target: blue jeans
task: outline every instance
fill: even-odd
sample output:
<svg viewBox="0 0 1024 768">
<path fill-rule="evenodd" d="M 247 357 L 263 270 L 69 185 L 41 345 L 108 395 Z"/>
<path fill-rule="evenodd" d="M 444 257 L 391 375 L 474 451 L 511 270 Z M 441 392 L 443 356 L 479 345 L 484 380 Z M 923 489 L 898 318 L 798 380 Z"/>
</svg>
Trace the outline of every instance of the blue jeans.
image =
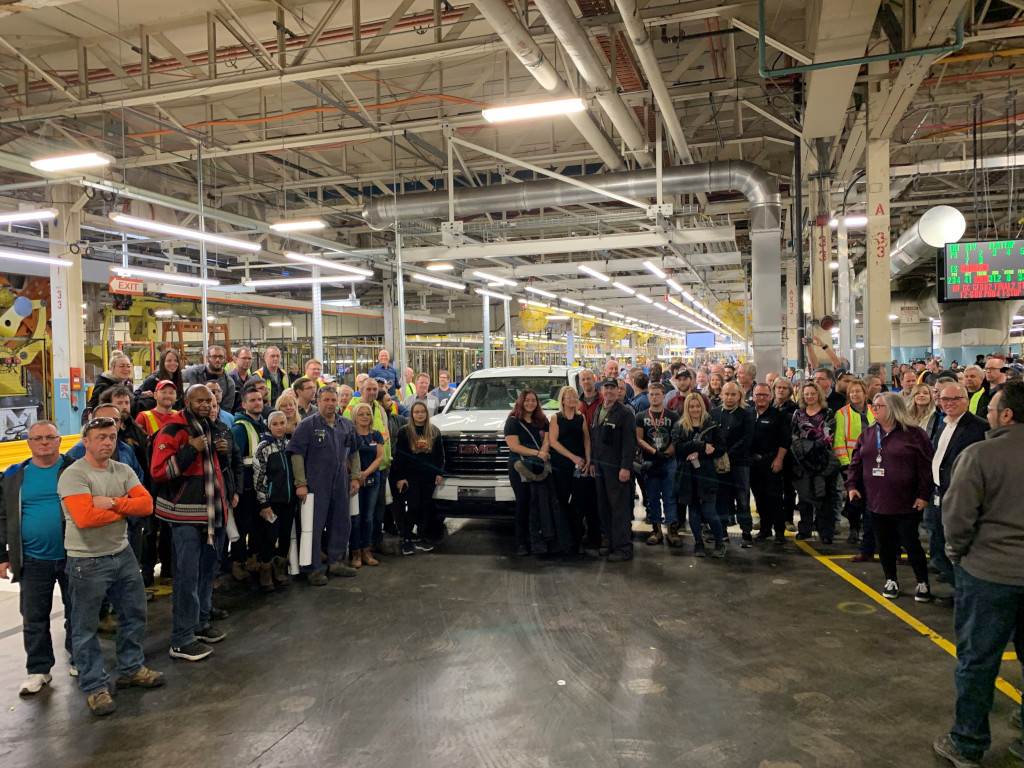
<svg viewBox="0 0 1024 768">
<path fill-rule="evenodd" d="M 196 632 L 208 626 L 212 601 L 213 587 L 220 565 L 220 554 L 224 546 L 225 532 L 224 527 L 216 528 L 213 546 L 207 543 L 207 525 L 171 523 L 174 563 L 172 602 L 172 629 L 171 646 L 175 648 L 186 646 L 196 639 Z"/>
<path fill-rule="evenodd" d="M 350 548 L 353 553 L 357 550 L 371 547 L 373 534 L 378 495 L 381 488 L 382 474 L 378 471 L 373 474 L 373 484 L 361 487 L 358 495 L 359 515 L 353 519 L 350 541 Z"/>
<path fill-rule="evenodd" d="M 718 482 L 716 506 L 723 530 L 727 528 L 729 519 L 732 515 L 734 502 L 737 521 L 743 534 L 751 533 L 753 526 L 750 504 L 750 466 L 732 466 L 729 473 L 718 476 Z"/>
<path fill-rule="evenodd" d="M 945 538 L 940 509 L 930 504 L 924 511 L 924 521 L 929 534 L 929 554 L 931 564 L 944 579 L 948 583 L 955 587 L 955 571 L 945 552 Z"/>
<path fill-rule="evenodd" d="M 64 560 L 41 560 L 24 556 L 20 578 L 20 608 L 23 619 L 23 637 L 27 660 L 26 666 L 28 674 L 48 674 L 55 663 L 50 627 L 50 614 L 52 609 L 54 584 L 59 585 L 64 612 L 65 648 L 70 657 L 72 650 L 72 635 L 70 619 L 70 595 Z"/>
<path fill-rule="evenodd" d="M 71 596 L 71 623 L 73 642 L 73 657 L 79 672 L 79 684 L 82 691 L 89 695 L 109 688 L 109 678 L 103 666 L 103 653 L 96 633 L 100 619 L 100 607 L 108 594 L 118 618 L 116 642 L 117 672 L 122 675 L 133 675 L 145 664 L 142 642 L 146 626 L 146 596 L 139 565 L 130 547 L 126 546 L 117 554 L 99 557 L 68 557 L 66 563 Z"/>
<path fill-rule="evenodd" d="M 708 524 L 716 545 L 722 545 L 724 541 L 724 528 L 717 512 L 715 502 L 701 502 L 699 509 L 690 504 L 689 511 L 689 523 L 691 531 L 695 539 L 695 546 L 699 547 L 703 546 L 702 518 Z"/>
<path fill-rule="evenodd" d="M 649 470 L 646 474 L 647 511 L 651 524 L 662 524 L 662 511 L 664 512 L 664 524 L 671 525 L 678 524 L 677 505 L 675 496 L 674 483 L 677 465 L 674 458 L 663 464 L 664 473 L 661 477 L 653 476 Z"/>
<path fill-rule="evenodd" d="M 993 704 L 995 682 L 1008 641 L 1013 640 L 1020 660 L 1024 643 L 1024 587 L 999 584 L 974 577 L 963 568 L 956 567 L 955 626 L 957 645 L 957 664 L 954 676 L 957 694 L 954 724 L 949 734 L 958 750 L 966 757 L 977 760 L 991 746 L 989 714 Z"/>
</svg>

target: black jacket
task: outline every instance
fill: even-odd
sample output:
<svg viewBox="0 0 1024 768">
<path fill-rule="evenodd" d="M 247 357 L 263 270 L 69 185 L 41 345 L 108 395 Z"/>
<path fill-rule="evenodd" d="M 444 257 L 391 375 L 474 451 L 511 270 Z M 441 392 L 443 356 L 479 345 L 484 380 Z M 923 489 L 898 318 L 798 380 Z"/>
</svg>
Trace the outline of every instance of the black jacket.
<svg viewBox="0 0 1024 768">
<path fill-rule="evenodd" d="M 619 401 L 610 409 L 604 422 L 598 425 L 600 409 L 595 413 L 591 434 L 592 461 L 599 471 L 606 474 L 624 469 L 632 472 L 637 448 L 636 437 L 636 420 L 632 409 Z"/>
<path fill-rule="evenodd" d="M 750 449 L 752 441 L 754 425 L 754 415 L 753 411 L 741 405 L 732 411 L 728 411 L 722 406 L 714 408 L 711 414 L 711 419 L 720 425 L 728 450 L 731 466 L 748 466 L 752 463 Z"/>
<path fill-rule="evenodd" d="M 24 469 L 31 458 L 18 464 L 8 467 L 0 479 L 0 561 L 9 562 L 12 575 L 11 583 L 19 581 L 23 563 L 21 527 L 21 488 L 24 476 Z M 74 463 L 74 459 L 62 455 L 58 478 L 68 466 Z M 66 520 L 61 509 L 62 529 Z"/>
<path fill-rule="evenodd" d="M 990 425 L 986 420 L 967 412 L 961 418 L 957 424 L 946 449 L 939 467 L 939 474 L 940 482 L 938 491 L 941 498 L 948 491 L 954 462 L 963 450 L 969 445 L 983 441 Z M 939 439 L 944 430 L 948 428 L 943 418 L 934 433 L 933 445 L 938 446 Z"/>
<path fill-rule="evenodd" d="M 435 427 L 431 427 L 433 434 L 432 452 L 428 453 L 416 453 L 412 451 L 406 427 L 402 427 L 397 433 L 393 455 L 393 462 L 390 469 L 391 477 L 396 483 L 401 480 L 433 484 L 437 475 L 444 475 L 444 466 L 445 460 L 443 444 L 440 433 Z"/>
<path fill-rule="evenodd" d="M 226 497 L 229 503 L 234 494 L 241 496 L 244 489 L 244 464 L 242 456 L 230 427 L 220 420 L 211 420 L 212 432 L 216 439 L 224 438 L 228 443 L 227 451 L 220 455 Z"/>
<path fill-rule="evenodd" d="M 694 432 L 686 428 L 681 421 L 677 422 L 672 431 L 672 440 L 676 450 L 677 471 L 674 485 L 679 506 L 694 504 L 694 480 L 696 480 L 696 501 L 703 503 L 716 502 L 718 478 L 713 459 L 719 458 L 727 452 L 723 430 L 709 418 L 705 422 L 701 430 Z M 699 454 L 699 467 L 693 467 L 686 457 L 695 452 Z M 705 452 L 705 446 L 709 443 L 714 446 L 714 453 L 709 456 Z"/>
<path fill-rule="evenodd" d="M 110 372 L 104 372 L 98 375 L 94 383 L 90 397 L 87 404 L 88 413 L 91 413 L 99 403 L 99 396 L 107 389 L 122 383 L 131 386 L 131 380 L 123 381 L 115 377 Z"/>
</svg>

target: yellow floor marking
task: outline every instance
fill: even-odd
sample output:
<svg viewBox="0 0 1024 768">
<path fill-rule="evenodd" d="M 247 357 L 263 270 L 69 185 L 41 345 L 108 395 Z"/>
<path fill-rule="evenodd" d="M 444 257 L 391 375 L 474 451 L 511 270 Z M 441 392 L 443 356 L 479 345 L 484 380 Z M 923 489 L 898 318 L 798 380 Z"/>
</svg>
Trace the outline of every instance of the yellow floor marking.
<svg viewBox="0 0 1024 768">
<path fill-rule="evenodd" d="M 821 555 L 804 541 L 795 541 L 799 548 L 852 585 L 872 600 L 906 623 L 920 633 L 926 636 L 956 659 L 956 649 L 954 644 L 902 609 L 896 606 L 894 602 L 885 598 L 876 590 L 872 589 L 834 562 L 832 558 Z M 1020 691 L 1002 677 L 997 677 L 996 688 L 1020 705 L 1022 699 Z M 1003 655 L 1004 660 L 1017 658 L 1015 653 L 1007 653 Z"/>
</svg>

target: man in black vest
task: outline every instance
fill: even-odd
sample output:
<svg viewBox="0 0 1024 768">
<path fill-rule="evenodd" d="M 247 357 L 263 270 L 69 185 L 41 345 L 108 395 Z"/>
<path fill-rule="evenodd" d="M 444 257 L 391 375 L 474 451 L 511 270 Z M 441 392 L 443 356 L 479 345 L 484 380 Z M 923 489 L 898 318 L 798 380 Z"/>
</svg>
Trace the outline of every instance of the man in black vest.
<svg viewBox="0 0 1024 768">
<path fill-rule="evenodd" d="M 608 555 L 608 562 L 622 562 L 632 559 L 633 479 L 632 470 L 636 449 L 636 421 L 632 410 L 621 402 L 625 392 L 617 378 L 607 377 L 602 384 L 603 404 L 595 414 L 591 428 L 592 461 L 595 468 L 598 505 L 602 526 L 610 540 Z"/>
</svg>

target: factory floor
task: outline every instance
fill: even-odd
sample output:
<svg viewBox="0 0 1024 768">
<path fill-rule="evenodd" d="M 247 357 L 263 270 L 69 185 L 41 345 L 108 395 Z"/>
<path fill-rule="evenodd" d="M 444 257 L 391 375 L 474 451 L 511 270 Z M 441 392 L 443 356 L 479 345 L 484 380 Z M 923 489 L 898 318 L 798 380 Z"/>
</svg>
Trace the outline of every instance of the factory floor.
<svg viewBox="0 0 1024 768">
<path fill-rule="evenodd" d="M 168 653 L 171 601 L 165 590 L 149 605 L 146 664 L 167 674 L 166 688 L 118 692 L 114 716 L 93 718 L 60 652 L 51 687 L 32 698 L 18 698 L 25 667 L 15 586 L 0 592 L 0 760 L 8 766 L 297 766 L 491 768 L 674 766 L 718 768 L 912 768 L 948 765 L 932 754 L 931 741 L 951 725 L 954 660 L 942 643 L 953 636 L 952 609 L 903 597 L 891 605 L 876 594 L 883 581 L 878 563 L 849 563 L 854 547 L 759 544 L 741 551 L 736 537 L 726 560 L 694 559 L 689 535 L 682 550 L 646 546 L 638 538 L 635 560 L 620 565 L 587 558 L 564 561 L 509 557 L 515 539 L 505 522 L 449 521 L 451 533 L 432 554 L 382 558 L 382 564 L 315 589 L 301 582 L 266 596 L 234 583 L 217 592 L 214 603 L 232 614 L 218 625 L 230 633 L 208 660 L 197 663 L 170 660 Z M 1011 738 L 1009 695 L 997 691 L 992 718 L 994 745 L 984 766 L 1020 766 L 1004 747 Z M 1002 664 L 1005 681 L 1020 690 L 1020 665 L 1009 658 Z M 60 602 L 54 602 L 55 646 L 63 645 Z M 909 566 L 901 566 L 905 593 L 914 588 Z M 103 640 L 111 670 L 114 642 Z"/>
</svg>

